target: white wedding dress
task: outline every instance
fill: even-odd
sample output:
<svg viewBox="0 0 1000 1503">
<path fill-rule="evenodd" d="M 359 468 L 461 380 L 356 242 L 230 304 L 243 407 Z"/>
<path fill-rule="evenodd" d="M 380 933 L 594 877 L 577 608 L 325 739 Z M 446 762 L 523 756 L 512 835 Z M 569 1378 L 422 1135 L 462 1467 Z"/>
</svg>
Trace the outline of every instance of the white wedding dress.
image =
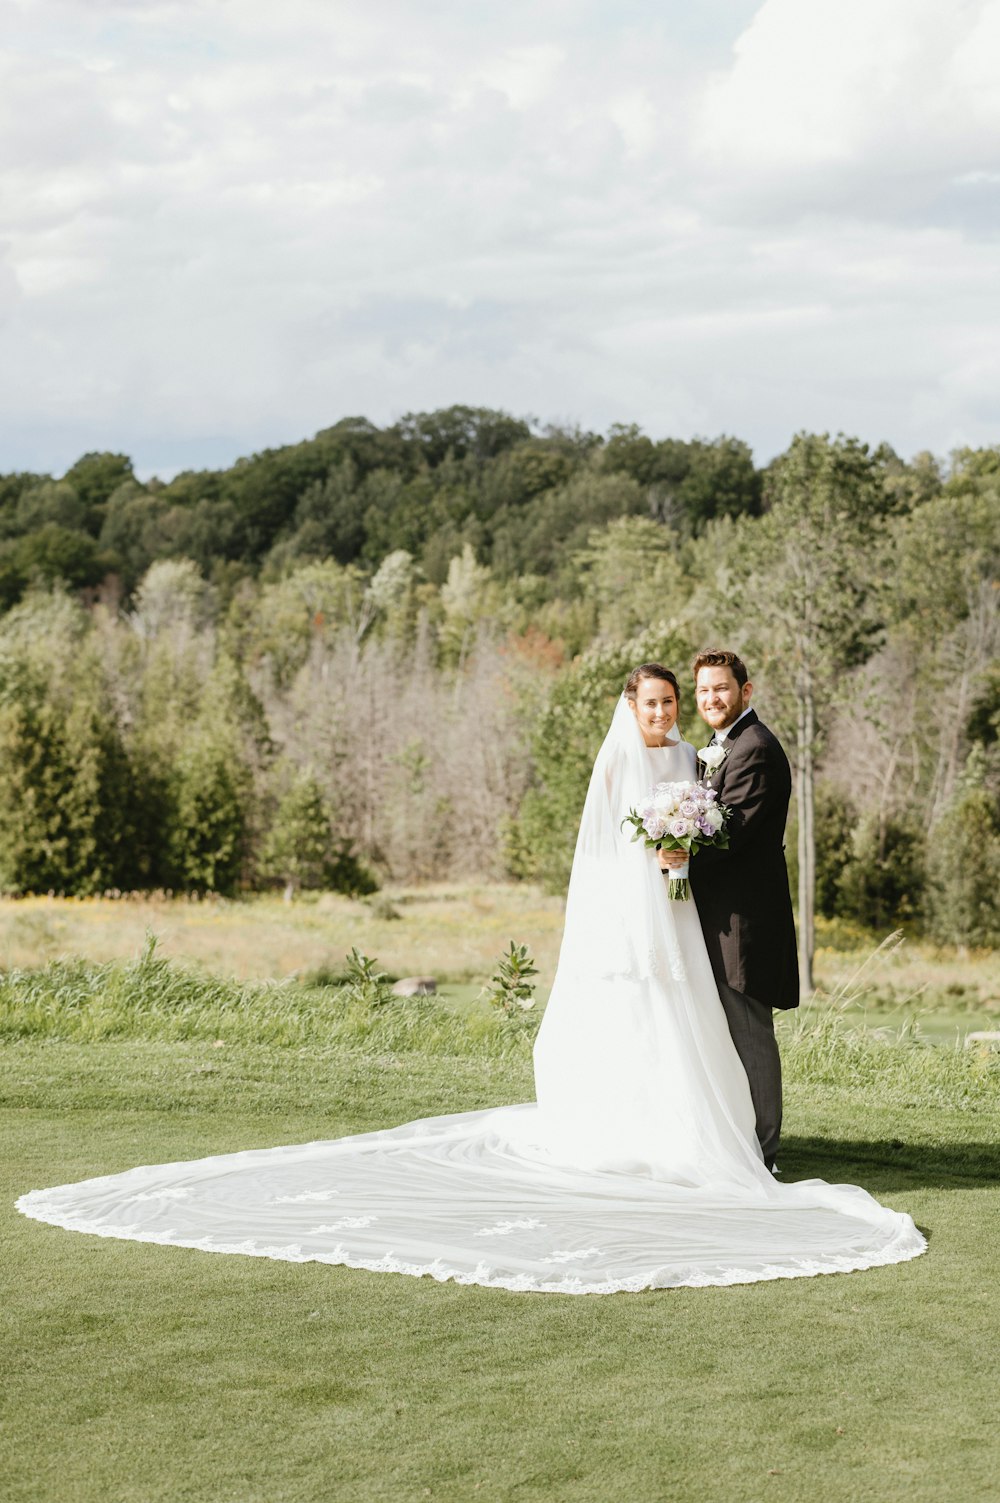
<svg viewBox="0 0 1000 1503">
<path fill-rule="evenodd" d="M 153 1166 L 23 1195 L 17 1207 L 30 1217 L 91 1234 L 295 1261 L 316 1261 L 514 1290 L 578 1294 L 726 1284 L 863 1269 L 916 1257 L 927 1245 L 908 1215 L 885 1208 L 859 1187 L 812 1181 L 780 1183 L 765 1169 L 755 1135 L 749 1086 L 730 1037 L 692 901 L 669 901 L 655 857 L 621 831 L 620 820 L 653 782 L 694 776 L 692 747 L 648 750 L 623 698 L 594 769 L 576 848 L 559 966 L 535 1049 L 537 1103 L 428 1119 L 360 1136 Z"/>
</svg>

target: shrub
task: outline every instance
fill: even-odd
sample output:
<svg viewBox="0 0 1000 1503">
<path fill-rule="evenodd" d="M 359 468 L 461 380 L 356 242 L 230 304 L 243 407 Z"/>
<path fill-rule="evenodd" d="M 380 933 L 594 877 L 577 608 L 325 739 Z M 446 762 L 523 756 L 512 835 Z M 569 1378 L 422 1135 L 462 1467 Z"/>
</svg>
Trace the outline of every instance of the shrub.
<svg viewBox="0 0 1000 1503">
<path fill-rule="evenodd" d="M 971 787 L 962 792 L 933 831 L 929 845 L 926 909 L 929 932 L 938 942 L 977 947 L 1000 946 L 1000 808 L 984 787 Z"/>
<path fill-rule="evenodd" d="M 922 910 L 925 878 L 923 834 L 912 826 L 900 820 L 880 820 L 874 815 L 868 815 L 857 824 L 852 834 L 850 854 L 838 877 L 835 890 L 837 915 L 854 919 L 867 927 L 879 930 L 919 916 Z"/>
</svg>

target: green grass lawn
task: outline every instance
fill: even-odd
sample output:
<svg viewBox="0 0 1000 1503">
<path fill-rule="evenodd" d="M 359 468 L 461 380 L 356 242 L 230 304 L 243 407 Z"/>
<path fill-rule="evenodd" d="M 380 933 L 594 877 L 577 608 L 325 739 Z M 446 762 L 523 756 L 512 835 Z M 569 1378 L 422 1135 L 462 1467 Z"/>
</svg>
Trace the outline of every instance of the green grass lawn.
<svg viewBox="0 0 1000 1503">
<path fill-rule="evenodd" d="M 467 1055 L 309 1044 L 264 1047 L 203 1037 L 82 1041 L 49 1037 L 12 1038 L 2 1050 L 3 1422 L 0 1461 L 9 1501 L 224 1503 L 367 1503 L 371 1500 L 668 1500 L 672 1503 L 922 1503 L 995 1499 L 999 1456 L 995 1395 L 1000 1134 L 995 1089 L 976 1083 L 954 1091 L 939 1049 L 909 1079 L 826 1066 L 821 1048 L 790 1049 L 784 1173 L 856 1182 L 915 1218 L 931 1239 L 927 1257 L 870 1272 L 744 1286 L 585 1298 L 532 1295 L 81 1236 L 19 1217 L 12 1201 L 25 1190 L 159 1161 L 359 1132 L 420 1116 L 531 1097 L 528 1051 Z"/>
</svg>

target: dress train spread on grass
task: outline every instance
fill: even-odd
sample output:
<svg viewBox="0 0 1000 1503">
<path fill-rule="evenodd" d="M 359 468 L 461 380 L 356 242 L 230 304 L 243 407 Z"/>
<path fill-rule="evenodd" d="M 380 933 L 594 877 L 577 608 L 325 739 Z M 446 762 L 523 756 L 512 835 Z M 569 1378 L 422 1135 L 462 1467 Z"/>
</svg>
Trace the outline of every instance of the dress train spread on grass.
<svg viewBox="0 0 1000 1503">
<path fill-rule="evenodd" d="M 819 1182 L 779 1183 L 765 1167 L 756 1138 L 749 1086 L 726 1024 L 693 901 L 668 901 L 655 857 L 621 832 L 620 820 L 651 783 L 694 776 L 692 747 L 647 748 L 623 699 L 594 767 L 576 848 L 559 966 L 535 1049 L 536 1103 L 422 1120 L 360 1136 L 152 1166 L 23 1195 L 17 1207 L 28 1216 L 70 1229 L 104 1236 L 301 1262 L 312 1261 L 523 1291 L 578 1294 L 741 1283 L 865 1269 L 917 1257 L 927 1245 L 909 1216 L 882 1206 L 860 1187 Z"/>
</svg>

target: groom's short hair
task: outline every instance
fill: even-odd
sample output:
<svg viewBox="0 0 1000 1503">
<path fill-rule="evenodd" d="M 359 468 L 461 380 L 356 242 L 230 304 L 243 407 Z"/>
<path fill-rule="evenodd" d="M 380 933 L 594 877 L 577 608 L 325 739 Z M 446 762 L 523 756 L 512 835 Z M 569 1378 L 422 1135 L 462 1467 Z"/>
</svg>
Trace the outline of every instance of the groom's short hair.
<svg viewBox="0 0 1000 1503">
<path fill-rule="evenodd" d="M 743 687 L 748 681 L 747 667 L 735 652 L 724 650 L 706 650 L 697 655 L 693 663 L 693 674 L 696 681 L 700 668 L 725 667 L 730 669 L 738 686 Z"/>
</svg>

